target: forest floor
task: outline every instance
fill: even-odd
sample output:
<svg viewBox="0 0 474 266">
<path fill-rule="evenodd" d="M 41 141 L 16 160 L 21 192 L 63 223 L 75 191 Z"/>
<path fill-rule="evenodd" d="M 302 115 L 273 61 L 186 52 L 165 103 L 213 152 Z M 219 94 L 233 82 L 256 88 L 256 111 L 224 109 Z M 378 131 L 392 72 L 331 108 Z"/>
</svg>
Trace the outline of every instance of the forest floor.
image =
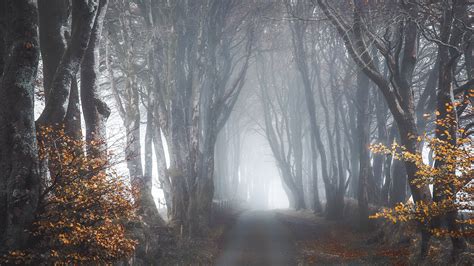
<svg viewBox="0 0 474 266">
<path fill-rule="evenodd" d="M 292 239 L 298 253 L 296 259 L 299 265 L 405 265 L 409 264 L 409 243 L 400 243 L 396 245 L 384 245 L 379 242 L 377 238 L 378 231 L 360 231 L 355 224 L 357 223 L 349 220 L 333 221 L 329 221 L 321 216 L 315 215 L 311 212 L 307 211 L 298 212 L 294 211 L 277 212 L 276 216 L 280 222 L 286 225 L 292 233 Z"/>
<path fill-rule="evenodd" d="M 366 231 L 362 231 L 358 229 L 354 213 L 345 213 L 345 218 L 339 221 L 329 221 L 321 215 L 316 215 L 309 211 L 278 210 L 264 211 L 246 210 L 234 210 L 214 214 L 212 226 L 205 236 L 192 240 L 182 240 L 176 239 L 173 244 L 163 244 L 170 248 L 164 248 L 160 265 L 212 265 L 225 266 L 244 265 L 249 266 L 256 265 L 261 266 L 272 265 L 276 266 L 309 265 L 452 265 L 449 260 L 450 241 L 446 239 L 441 241 L 433 240 L 431 247 L 428 261 L 422 263 L 416 262 L 419 239 L 413 226 L 407 224 L 399 225 L 377 221 L 373 228 L 377 229 Z M 472 265 L 474 255 L 471 243 L 469 251 L 465 253 L 467 261 L 455 265 Z"/>
<path fill-rule="evenodd" d="M 175 232 L 169 232 L 165 234 L 161 233 L 162 240 L 160 244 L 161 252 L 159 255 L 159 265 L 187 266 L 188 265 L 214 265 L 217 257 L 221 252 L 221 246 L 225 236 L 232 228 L 242 212 L 240 209 L 231 209 L 227 210 L 220 210 L 213 213 L 211 225 L 209 229 L 201 236 L 191 239 L 185 237 L 181 237 Z M 139 265 L 156 265 L 153 263 L 145 263 Z M 169 237 L 163 239 L 163 235 Z"/>
<path fill-rule="evenodd" d="M 248 211 L 240 215 L 232 228 L 225 234 L 225 238 L 221 246 L 221 250 L 215 264 L 224 266 L 243 265 L 351 265 L 404 265 L 408 263 L 408 245 L 401 245 L 394 247 L 382 246 L 370 243 L 375 234 L 366 232 L 360 232 L 346 221 L 329 221 L 322 217 L 313 214 L 309 211 L 275 210 L 277 211 Z"/>
</svg>

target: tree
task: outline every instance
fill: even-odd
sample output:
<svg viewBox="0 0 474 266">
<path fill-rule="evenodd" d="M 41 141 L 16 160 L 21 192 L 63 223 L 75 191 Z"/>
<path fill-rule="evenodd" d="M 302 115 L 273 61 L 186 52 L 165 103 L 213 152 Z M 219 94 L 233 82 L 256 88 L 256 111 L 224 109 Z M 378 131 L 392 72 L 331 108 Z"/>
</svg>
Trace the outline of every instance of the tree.
<svg viewBox="0 0 474 266">
<path fill-rule="evenodd" d="M 447 7 L 441 16 L 440 27 L 440 42 L 438 50 L 439 64 L 437 99 L 436 128 L 435 132 L 436 138 L 443 143 L 450 144 L 447 149 L 451 153 L 457 152 L 452 147 L 458 147 L 463 145 L 461 138 L 461 144 L 457 143 L 458 114 L 457 111 L 457 106 L 466 103 L 456 103 L 452 96 L 455 68 L 457 60 L 461 53 L 455 50 L 461 44 L 463 32 L 462 27 L 466 21 L 467 13 L 467 1 L 457 1 Z M 456 183 L 451 184 L 441 183 L 442 184 L 435 183 L 433 192 L 434 202 L 440 204 L 454 205 L 456 200 L 456 195 L 463 187 L 456 186 Z M 450 157 L 451 154 L 446 154 L 444 150 L 434 150 L 436 155 L 435 168 L 447 171 L 444 175 L 437 178 L 450 179 L 457 175 L 456 167 L 463 162 L 450 161 L 455 159 Z M 458 215 L 457 208 L 438 218 L 444 218 L 448 225 L 448 230 L 452 232 L 460 231 L 456 221 Z M 453 234 L 451 235 L 453 246 L 453 256 L 455 257 L 466 249 L 466 245 L 463 238 Z M 464 172 L 460 175 L 470 175 Z M 440 226 L 438 225 L 435 219 L 435 226 Z M 447 158 L 440 157 L 445 155 Z"/>
<path fill-rule="evenodd" d="M 114 97 L 119 114 L 122 120 L 125 131 L 125 143 L 124 150 L 131 183 L 138 187 L 140 191 L 140 198 L 136 199 L 140 204 L 140 212 L 148 225 L 163 224 L 164 222 L 160 216 L 156 207 L 152 194 L 152 181 L 150 173 L 143 169 L 141 137 L 141 116 L 140 103 L 143 87 L 150 85 L 146 79 L 149 77 L 143 77 L 139 75 L 140 68 L 146 68 L 146 56 L 137 56 L 133 48 L 135 47 L 141 52 L 146 55 L 145 47 L 139 45 L 140 41 L 145 43 L 147 36 L 141 33 L 138 27 L 144 27 L 145 23 L 142 17 L 132 15 L 135 2 L 116 0 L 111 2 L 111 6 L 109 14 L 108 32 L 109 36 L 106 51 L 106 66 L 108 70 L 112 93 Z M 147 123 L 154 122 L 147 117 Z M 147 141 L 147 149 L 152 147 Z M 149 169 L 149 164 L 146 164 L 145 170 Z M 122 79 L 120 83 L 116 82 L 118 78 Z M 147 131 L 153 129 L 147 125 Z M 145 9 L 143 14 L 147 14 Z M 147 156 L 146 161 L 150 158 Z"/>
<path fill-rule="evenodd" d="M 86 131 L 85 137 L 87 143 L 91 144 L 87 149 L 88 154 L 93 157 L 102 157 L 106 158 L 106 123 L 111 111 L 107 104 L 102 100 L 99 91 L 99 79 L 100 75 L 99 68 L 100 60 L 99 47 L 102 31 L 102 27 L 108 4 L 108 0 L 100 0 L 97 13 L 91 33 L 90 39 L 81 64 L 80 75 L 81 73 L 81 83 L 80 92 L 82 107 L 82 112 L 84 116 Z M 104 154 L 97 154 L 101 152 Z"/>
<path fill-rule="evenodd" d="M 162 46 L 155 49 L 155 68 L 167 71 L 153 75 L 160 78 L 159 82 L 154 82 L 157 87 L 156 100 L 158 112 L 154 115 L 159 119 L 159 125 L 166 138 L 170 153 L 170 168 L 167 173 L 171 182 L 171 221 L 178 228 L 182 227 L 191 235 L 195 234 L 209 223 L 213 192 L 214 148 L 218 133 L 226 122 L 231 112 L 244 83 L 250 59 L 253 41 L 253 31 L 248 18 L 251 14 L 249 6 L 238 1 L 212 1 L 208 2 L 200 1 L 189 2 L 179 1 L 171 3 L 165 1 L 156 3 L 154 10 L 155 27 L 172 28 L 168 31 L 160 31 L 155 43 Z"/>
<path fill-rule="evenodd" d="M 337 219 L 343 217 L 344 203 L 344 198 L 347 189 L 355 195 L 354 191 L 357 187 L 357 174 L 359 166 L 358 149 L 358 141 L 353 139 L 354 135 L 358 136 L 355 120 L 355 112 L 350 112 L 351 108 L 359 109 L 353 100 L 355 96 L 350 94 L 353 70 L 347 63 L 347 57 L 341 49 L 343 46 L 329 29 L 320 24 L 312 23 L 313 9 L 310 3 L 302 1 L 286 1 L 286 10 L 294 18 L 289 22 L 292 35 L 292 47 L 296 65 L 305 89 L 306 100 L 311 128 L 313 150 L 320 154 L 320 167 L 326 195 L 326 214 L 328 218 Z M 317 155 L 313 155 L 314 169 L 318 164 Z M 313 175 L 318 173 L 313 171 Z"/>
<path fill-rule="evenodd" d="M 416 141 L 417 131 L 415 108 L 412 84 L 413 74 L 417 62 L 418 42 L 419 37 L 417 24 L 415 20 L 418 14 L 418 5 L 410 2 L 394 3 L 387 3 L 387 7 L 393 9 L 396 14 L 408 14 L 398 21 L 398 31 L 387 29 L 389 34 L 384 35 L 389 39 L 385 42 L 381 41 L 370 29 L 364 26 L 364 18 L 362 14 L 372 6 L 368 2 L 359 0 L 353 1 L 353 16 L 351 25 L 324 0 L 318 0 L 317 4 L 335 27 L 344 41 L 348 52 L 352 58 L 367 76 L 373 81 L 383 94 L 389 108 L 398 126 L 402 145 L 410 152 L 416 153 L 418 149 Z M 408 160 L 405 165 L 412 194 L 415 202 L 429 202 L 433 199 L 427 186 L 417 187 L 410 182 L 416 178 L 417 166 Z M 375 46 L 382 55 L 390 71 L 390 78 L 385 78 L 378 69 L 367 45 L 366 39 L 373 41 Z M 428 248 L 429 234 L 424 225 L 422 232 L 423 238 L 421 252 L 422 257 L 426 255 Z M 393 49 L 393 43 L 398 43 L 398 49 Z M 350 25 L 354 30 L 349 30 Z"/>
<path fill-rule="evenodd" d="M 438 190 L 437 195 L 443 195 L 433 202 L 425 203 L 398 203 L 393 209 L 384 209 L 371 218 L 386 218 L 394 223 L 399 222 L 417 221 L 424 223 L 429 223 L 442 217 L 449 219 L 452 214 L 461 211 L 469 211 L 473 209 L 470 203 L 473 199 L 472 186 L 471 182 L 473 173 L 472 166 L 473 151 L 470 137 L 465 135 L 462 128 L 455 131 L 443 131 L 433 137 L 428 135 L 416 138 L 418 142 L 424 142 L 434 153 L 434 158 L 438 163 L 432 165 L 424 161 L 421 154 L 409 152 L 405 147 L 395 143 L 390 147 L 380 144 L 371 146 L 372 152 L 390 154 L 395 158 L 404 161 L 409 161 L 417 165 L 416 178 L 412 181 L 415 186 L 432 185 Z M 456 216 L 452 221 L 448 221 L 446 229 L 437 224 L 429 230 L 436 237 L 450 236 L 453 240 L 453 259 L 462 251 L 463 237 L 472 237 L 474 219 L 458 220 Z M 445 127 L 456 123 L 450 116 L 435 120 L 438 126 Z M 436 111 L 438 118 L 441 112 Z M 464 225 L 462 229 L 459 225 Z M 448 106 L 447 110 L 452 108 Z"/>
<path fill-rule="evenodd" d="M 368 190 L 369 175 L 371 170 L 370 157 L 368 147 L 370 143 L 369 101 L 369 96 L 368 98 L 370 87 L 368 77 L 363 72 L 359 72 L 357 76 L 357 120 L 357 126 L 359 146 L 359 160 L 360 164 L 359 168 L 358 189 L 358 202 L 360 226 L 367 229 L 369 213 L 368 204 L 369 199 Z"/>
<path fill-rule="evenodd" d="M 61 127 L 65 125 L 69 135 L 74 136 L 77 140 L 82 138 L 80 119 L 79 100 L 79 93 L 76 80 L 76 75 L 80 68 L 81 63 L 89 42 L 92 30 L 97 13 L 99 1 L 95 0 L 73 1 L 72 6 L 72 24 L 71 37 L 68 45 L 65 49 L 59 63 L 55 57 L 48 62 L 48 74 L 50 83 L 44 83 L 50 87 L 45 87 L 46 102 L 45 107 L 36 122 L 38 132 L 43 128 L 54 126 Z M 46 160 L 41 163 L 43 175 L 46 176 L 45 162 L 47 161 L 50 174 L 54 176 L 58 169 L 52 167 L 60 167 L 60 164 L 50 160 Z M 53 21 L 57 28 L 64 24 L 61 20 Z M 55 30 L 54 34 L 61 35 L 61 30 Z M 46 50 L 44 54 L 49 56 L 50 50 Z M 50 73 L 56 65 L 54 74 Z M 59 35 L 60 43 L 63 38 Z M 76 151 L 81 153 L 81 150 Z"/>
<path fill-rule="evenodd" d="M 72 10 L 72 20 L 75 21 L 72 30 L 70 44 L 66 49 L 59 63 L 51 83 L 51 87 L 48 92 L 48 100 L 44 109 L 41 115 L 38 119 L 37 123 L 40 127 L 58 125 L 62 124 L 67 111 L 72 80 L 79 70 L 80 65 L 88 45 L 98 9 L 98 1 L 94 0 L 83 0 L 79 1 L 73 1 Z"/>
<path fill-rule="evenodd" d="M 330 196 L 332 192 L 329 183 L 329 173 L 327 167 L 327 163 L 326 152 L 321 137 L 320 130 L 316 118 L 316 108 L 309 73 L 308 64 L 306 58 L 305 36 L 307 24 L 303 21 L 295 21 L 290 24 L 292 35 L 294 54 L 300 75 L 303 82 L 307 109 L 308 107 L 309 118 L 311 129 L 311 145 L 312 155 L 313 181 L 317 190 L 317 157 L 316 153 L 318 149 L 321 160 L 321 164 L 322 174 L 326 189 L 326 195 Z M 297 1 L 295 5 L 287 4 L 287 8 L 290 13 L 294 9 L 300 16 L 305 9 L 305 4 L 301 1 Z M 321 211 L 322 209 L 317 191 L 315 197 L 315 211 Z M 326 210 L 334 210 L 333 206 L 328 205 Z M 328 204 L 336 203 L 333 200 L 327 200 Z"/>
<path fill-rule="evenodd" d="M 37 150 L 36 133 L 34 121 L 34 89 L 39 57 L 39 48 L 37 26 L 37 12 L 35 4 L 30 1 L 3 1 L 0 8 L 5 11 L 4 30 L 6 34 L 1 37 L 5 45 L 2 54 L 6 56 L 0 83 L 0 142 L 0 211 L 1 215 L 0 222 L 0 250 L 22 248 L 29 244 L 30 234 L 25 230 L 34 219 L 40 191 L 40 179 Z"/>
<path fill-rule="evenodd" d="M 45 99 L 47 102 L 53 79 L 63 54 L 66 49 L 68 40 L 67 39 L 71 35 L 69 19 L 70 15 L 68 11 L 70 7 L 68 1 L 56 0 L 52 1 L 44 0 L 38 0 L 39 26 L 40 44 L 43 66 L 43 74 Z"/>
<path fill-rule="evenodd" d="M 298 84 L 293 76 L 277 72 L 274 60 L 279 65 L 287 65 L 285 61 L 276 61 L 273 52 L 269 58 L 269 67 L 265 63 L 265 59 L 260 56 L 259 61 L 261 65 L 257 70 L 265 124 L 264 129 L 265 134 L 280 172 L 281 179 L 289 200 L 290 207 L 297 210 L 305 208 L 303 184 L 303 151 L 302 147 L 303 131 L 303 123 L 300 107 L 303 103 L 303 98 L 304 94 L 301 87 L 291 84 L 294 83 Z M 275 72 L 281 74 L 281 79 L 276 78 Z M 271 74 L 264 70 L 268 68 Z M 268 76 L 272 77 L 270 79 L 264 78 Z M 295 89 L 289 89 L 293 86 Z"/>
</svg>

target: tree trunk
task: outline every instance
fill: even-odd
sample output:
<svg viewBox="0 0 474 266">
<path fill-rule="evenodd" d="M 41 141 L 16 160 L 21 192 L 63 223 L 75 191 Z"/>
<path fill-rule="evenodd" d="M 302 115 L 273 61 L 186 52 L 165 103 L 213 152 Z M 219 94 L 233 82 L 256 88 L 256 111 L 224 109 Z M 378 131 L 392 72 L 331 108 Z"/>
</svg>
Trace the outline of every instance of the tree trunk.
<svg viewBox="0 0 474 266">
<path fill-rule="evenodd" d="M 304 87 L 304 91 L 306 102 L 306 106 L 308 110 L 310 121 L 311 135 L 314 140 L 312 140 L 312 145 L 316 146 L 319 152 L 321 163 L 322 174 L 325 185 L 326 191 L 326 195 L 331 194 L 332 189 L 329 189 L 330 184 L 328 166 L 326 152 L 321 136 L 321 131 L 317 123 L 316 114 L 316 108 L 314 98 L 311 87 L 311 84 L 309 80 L 307 68 L 306 64 L 301 64 L 300 68 L 300 73 L 302 76 Z M 328 211 L 330 203 L 328 198 L 327 200 L 328 207 L 327 205 L 326 211 Z"/>
<path fill-rule="evenodd" d="M 286 188 L 285 191 L 289 200 L 290 206 L 290 208 L 297 210 L 304 208 L 304 198 L 302 193 L 297 187 L 293 180 L 290 168 L 288 165 L 284 165 L 286 166 L 279 166 L 282 170 L 283 182 Z"/>
<path fill-rule="evenodd" d="M 5 62 L 4 72 L 0 84 L 0 145 L 0 251 L 23 249 L 29 244 L 28 240 L 30 235 L 26 229 L 30 226 L 33 221 L 39 198 L 40 188 L 40 180 L 36 134 L 34 119 L 34 89 L 39 57 L 39 48 L 37 26 L 37 12 L 35 2 L 23 0 L 9 0 L 4 3 L 6 12 L 8 18 L 5 22 L 8 30 L 7 39 L 9 55 Z"/>
<path fill-rule="evenodd" d="M 326 197 L 327 201 L 326 206 L 326 215 L 327 219 L 331 220 L 335 220 L 340 219 L 343 217 L 344 209 L 344 199 L 338 196 L 338 192 L 336 191 L 335 186 L 327 186 L 326 189 Z"/>
<path fill-rule="evenodd" d="M 166 204 L 168 216 L 169 218 L 171 215 L 172 206 L 171 191 L 171 185 L 169 177 L 168 168 L 167 168 L 163 141 L 161 132 L 160 127 L 156 126 L 158 122 L 155 120 L 155 132 L 152 134 L 153 138 L 153 142 L 157 164 L 158 176 L 160 183 L 161 187 L 163 191 Z"/>
<path fill-rule="evenodd" d="M 337 171 L 335 171 L 335 177 L 333 181 L 336 185 L 337 201 L 339 203 L 342 210 L 344 209 L 344 199 L 346 188 L 346 172 L 344 168 L 343 158 L 343 148 L 342 150 L 343 141 L 341 137 L 341 132 L 340 113 L 337 106 L 334 109 L 334 116 L 335 146 L 335 150 L 336 154 L 335 154 L 337 165 Z M 331 94 L 333 102 L 336 103 L 338 100 L 338 95 L 335 94 L 337 89 L 333 81 L 331 88 Z M 330 63 L 331 67 L 334 66 Z"/>
<path fill-rule="evenodd" d="M 67 45 L 67 40 L 70 36 L 70 29 L 69 20 L 70 12 L 68 11 L 70 3 L 64 0 L 38 0 L 39 26 L 40 45 L 43 68 L 43 84 L 46 102 L 48 102 L 49 94 L 54 77 L 57 71 L 58 67 Z"/>
<path fill-rule="evenodd" d="M 130 103 L 127 105 L 124 122 L 126 137 L 125 157 L 126 159 L 131 181 L 134 185 L 142 186 L 143 179 L 143 174 L 141 154 L 140 131 L 141 133 L 140 124 L 139 98 L 137 85 L 133 77 L 127 77 L 126 91 L 130 93 Z"/>
<path fill-rule="evenodd" d="M 66 114 L 70 95 L 71 82 L 78 71 L 85 52 L 87 48 L 96 16 L 98 7 L 98 2 L 89 0 L 78 0 L 72 2 L 72 22 L 73 26 L 70 44 L 65 51 L 58 66 L 51 84 L 51 88 L 48 92 L 48 101 L 42 113 L 37 122 L 39 126 L 55 126 L 61 124 Z"/>
<path fill-rule="evenodd" d="M 364 73 L 360 71 L 357 76 L 357 126 L 359 146 L 359 157 L 360 165 L 359 169 L 358 196 L 359 220 L 361 228 L 367 229 L 369 221 L 368 219 L 369 215 L 368 204 L 368 183 L 370 167 L 370 159 L 369 150 L 370 138 L 369 103 L 369 79 Z"/>
<path fill-rule="evenodd" d="M 312 187 L 313 193 L 314 200 L 313 198 L 314 210 L 315 212 L 319 213 L 323 211 L 323 207 L 322 207 L 319 194 L 318 177 L 318 154 L 317 152 L 315 140 L 313 136 L 311 136 L 311 141 L 310 139 L 311 147 L 311 159 Z"/>
<path fill-rule="evenodd" d="M 391 178 L 391 170 L 390 172 L 392 161 L 392 156 L 390 155 L 386 155 L 383 162 L 384 166 L 384 181 L 381 192 L 381 204 L 384 206 L 389 206 L 389 198 L 391 186 L 392 179 Z"/>
<path fill-rule="evenodd" d="M 170 164 L 169 175 L 171 186 L 171 195 L 172 202 L 170 216 L 170 222 L 173 227 L 182 227 L 177 229 L 182 230 L 187 220 L 187 211 L 190 203 L 189 194 L 191 193 L 186 186 L 186 178 L 192 175 L 191 170 L 189 166 L 194 164 L 194 161 L 191 161 L 191 155 L 188 148 L 187 133 L 184 129 L 185 127 L 185 118 L 183 102 L 178 99 L 174 99 L 171 101 L 170 120 L 170 142 L 168 143 L 171 151 L 170 156 Z M 179 93 L 175 93 L 174 97 L 184 96 L 184 94 Z"/>
<path fill-rule="evenodd" d="M 386 206 L 392 206 L 391 203 L 393 184 L 393 177 L 392 172 L 393 168 L 392 159 L 393 159 L 391 155 L 390 154 L 385 157 L 384 162 L 384 170 L 385 168 L 384 175 L 384 183 L 382 189 L 382 194 L 381 198 L 383 203 Z M 397 125 L 393 124 L 392 125 L 389 132 L 390 132 L 387 142 L 387 146 L 392 144 L 396 134 L 397 130 L 396 126 Z"/>
<path fill-rule="evenodd" d="M 96 18 L 91 33 L 90 40 L 81 65 L 81 99 L 86 131 L 87 153 L 92 158 L 98 158 L 107 159 L 106 134 L 106 122 L 110 114 L 110 109 L 105 102 L 101 100 L 101 96 L 99 92 L 99 78 L 100 74 L 99 69 L 100 60 L 99 53 L 99 47 L 103 23 L 108 4 L 108 0 L 100 0 Z"/>
<path fill-rule="evenodd" d="M 404 203 L 406 199 L 407 175 L 404 162 L 399 160 L 395 159 L 392 164 L 392 169 L 391 178 L 392 184 L 390 194 L 389 206 L 394 207 L 398 203 Z"/>
<path fill-rule="evenodd" d="M 357 198 L 358 192 L 358 181 L 360 169 L 360 163 L 358 153 L 360 149 L 360 143 L 357 141 L 352 141 L 352 145 L 350 147 L 350 160 L 351 174 L 348 192 L 349 196 L 354 197 L 352 198 Z M 349 112 L 349 124 L 350 132 L 357 132 L 357 112 Z M 358 107 L 353 107 L 356 108 Z"/>
<path fill-rule="evenodd" d="M 447 142 L 454 147 L 458 146 L 457 139 L 458 119 L 454 100 L 453 87 L 455 68 L 458 55 L 457 52 L 453 51 L 444 43 L 448 43 L 452 46 L 458 45 L 461 40 L 463 33 L 458 30 L 466 25 L 459 20 L 467 16 L 467 0 L 454 1 L 452 5 L 452 10 L 445 10 L 442 17 L 440 33 L 440 38 L 443 43 L 439 45 L 438 50 L 438 54 L 440 61 L 438 79 L 437 102 L 437 115 L 436 119 L 441 122 L 436 124 L 435 134 L 437 139 Z M 449 201 L 452 205 L 456 200 L 456 187 L 451 183 L 445 185 L 441 182 L 433 185 L 433 200 L 436 202 Z M 445 219 L 449 232 L 459 232 L 459 226 L 456 220 L 459 212 L 455 209 L 434 220 L 434 227 L 440 226 L 435 222 L 439 219 Z M 453 248 L 452 254 L 454 259 L 466 249 L 466 244 L 463 238 L 452 235 L 451 237 Z M 452 170 L 446 174 L 456 176 L 456 167 L 454 162 L 440 160 L 436 160 L 435 165 L 435 169 L 442 169 L 448 164 L 452 164 L 450 168 L 445 167 Z"/>
<path fill-rule="evenodd" d="M 297 201 L 295 208 L 297 210 L 306 208 L 305 204 L 304 195 L 305 195 L 303 185 L 303 142 L 303 121 L 299 112 L 300 110 L 300 104 L 304 102 L 304 94 L 299 87 L 292 95 L 289 105 L 290 110 L 289 119 L 290 135 L 288 139 L 289 141 L 289 145 L 291 145 L 293 150 L 294 170 L 294 177 L 296 193 L 295 197 Z M 288 87 L 291 87 L 291 84 L 288 84 Z"/>
<path fill-rule="evenodd" d="M 71 84 L 71 88 L 69 100 L 68 107 L 64 121 L 65 132 L 68 136 L 74 140 L 78 140 L 78 141 L 82 140 L 81 116 L 78 85 L 76 77 L 73 77 Z M 77 152 L 82 152 L 81 150 Z"/>
<path fill-rule="evenodd" d="M 153 184 L 153 142 L 155 126 L 154 124 L 153 113 L 154 108 L 150 104 L 151 100 L 150 99 L 147 111 L 147 121 L 145 137 L 145 165 L 144 174 L 140 185 L 142 186 L 140 196 L 140 207 L 139 211 L 144 218 L 146 223 L 150 225 L 157 225 L 155 224 L 163 225 L 164 222 L 159 213 L 152 194 Z"/>
<path fill-rule="evenodd" d="M 416 139 L 417 131 L 414 115 L 414 109 L 412 104 L 412 107 L 410 112 L 403 116 L 396 116 L 397 125 L 401 136 L 401 144 L 406 148 L 408 152 L 415 154 L 418 153 L 418 144 Z M 431 193 L 428 186 L 418 187 L 412 183 L 416 178 L 416 174 L 417 168 L 415 164 L 411 162 L 406 161 L 404 163 L 408 179 L 410 190 L 411 190 L 414 202 L 423 202 L 428 203 L 432 201 Z M 421 239 L 420 258 L 422 259 L 426 257 L 429 247 L 429 241 L 431 237 L 431 233 L 429 231 L 428 224 L 420 224 L 421 229 L 422 241 Z M 411 98 L 412 102 L 413 98 Z"/>
<path fill-rule="evenodd" d="M 198 144 L 193 149 L 196 163 L 192 172 L 195 173 L 196 188 L 190 190 L 195 201 L 191 200 L 188 212 L 188 224 L 195 226 L 190 228 L 191 235 L 196 235 L 198 230 L 207 229 L 210 223 L 210 217 L 211 213 L 212 201 L 214 194 L 214 161 L 215 147 L 218 131 L 214 126 L 217 120 L 217 115 L 216 111 L 213 107 L 212 98 L 207 89 L 203 89 L 199 110 L 197 112 L 197 106 L 193 108 L 194 114 L 194 120 L 199 114 L 200 126 L 190 132 L 195 132 L 198 134 L 193 134 L 197 140 Z M 197 133 L 197 130 L 203 133 Z M 191 215 L 193 213 L 196 215 Z"/>
<path fill-rule="evenodd" d="M 211 213 L 212 201 L 214 193 L 214 153 L 215 139 L 214 135 L 209 141 L 208 148 L 204 150 L 201 160 L 203 162 L 199 171 L 198 181 L 196 193 L 197 205 L 196 207 L 197 217 L 187 217 L 190 219 L 198 219 L 198 229 L 207 229 L 210 223 L 211 219 Z"/>
<path fill-rule="evenodd" d="M 383 96 L 380 92 L 376 91 L 375 104 L 376 119 L 377 131 L 377 142 L 388 146 L 388 142 L 387 124 L 386 126 L 387 118 L 387 113 L 388 109 L 383 98 Z M 373 172 L 376 188 L 378 189 L 379 193 L 382 194 L 381 190 L 383 186 L 384 178 L 384 171 L 388 171 L 389 169 L 384 168 L 384 163 L 386 155 L 378 154 L 374 155 L 373 168 Z M 380 195 L 379 203 L 383 204 L 382 195 Z"/>
<path fill-rule="evenodd" d="M 6 8 L 4 7 L 4 3 L 1 3 L 0 6 L 0 56 L 0 78 L 2 77 L 4 70 L 7 53 L 5 38 L 7 36 L 6 31 L 5 24 L 4 26 L 5 20 L 4 22 L 5 14 L 4 15 Z"/>
</svg>

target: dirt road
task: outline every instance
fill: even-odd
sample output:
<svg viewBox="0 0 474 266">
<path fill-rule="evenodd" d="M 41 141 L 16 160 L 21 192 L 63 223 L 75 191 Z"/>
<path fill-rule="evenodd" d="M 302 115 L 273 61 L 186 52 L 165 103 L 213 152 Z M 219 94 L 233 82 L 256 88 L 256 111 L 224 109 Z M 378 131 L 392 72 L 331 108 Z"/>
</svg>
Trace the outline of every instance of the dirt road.
<svg viewBox="0 0 474 266">
<path fill-rule="evenodd" d="M 223 266 L 248 265 L 257 265 L 261 266 L 270 265 L 278 266 L 283 265 L 287 266 L 296 265 L 406 265 L 408 257 L 408 247 L 404 244 L 394 246 L 373 242 L 374 237 L 378 235 L 377 231 L 370 232 L 358 231 L 354 221 L 328 221 L 323 216 L 315 215 L 309 211 L 273 210 L 275 211 L 248 211 L 243 213 L 236 219 L 235 223 L 225 235 L 215 265 Z"/>
<path fill-rule="evenodd" d="M 267 265 L 284 266 L 296 264 L 295 256 L 294 241 L 287 227 L 282 224 L 278 220 L 275 212 L 253 211 L 249 211 L 240 215 L 235 224 L 226 237 L 222 254 L 218 259 L 216 265 L 222 266 L 245 265 L 256 265 L 263 266 Z"/>
</svg>

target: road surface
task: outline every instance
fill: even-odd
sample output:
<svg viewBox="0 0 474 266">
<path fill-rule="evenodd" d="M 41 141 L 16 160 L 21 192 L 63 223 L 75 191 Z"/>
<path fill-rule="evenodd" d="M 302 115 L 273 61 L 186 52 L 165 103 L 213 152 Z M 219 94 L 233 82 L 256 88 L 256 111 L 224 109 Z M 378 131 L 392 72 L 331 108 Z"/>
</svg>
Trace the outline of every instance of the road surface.
<svg viewBox="0 0 474 266">
<path fill-rule="evenodd" d="M 216 265 L 222 266 L 245 265 L 257 265 L 261 266 L 270 265 L 274 266 L 285 265 L 296 265 L 294 242 L 288 228 L 279 222 L 275 212 L 249 211 L 240 215 L 235 224 L 226 236 L 224 244 L 223 251 L 217 261 Z"/>
</svg>

